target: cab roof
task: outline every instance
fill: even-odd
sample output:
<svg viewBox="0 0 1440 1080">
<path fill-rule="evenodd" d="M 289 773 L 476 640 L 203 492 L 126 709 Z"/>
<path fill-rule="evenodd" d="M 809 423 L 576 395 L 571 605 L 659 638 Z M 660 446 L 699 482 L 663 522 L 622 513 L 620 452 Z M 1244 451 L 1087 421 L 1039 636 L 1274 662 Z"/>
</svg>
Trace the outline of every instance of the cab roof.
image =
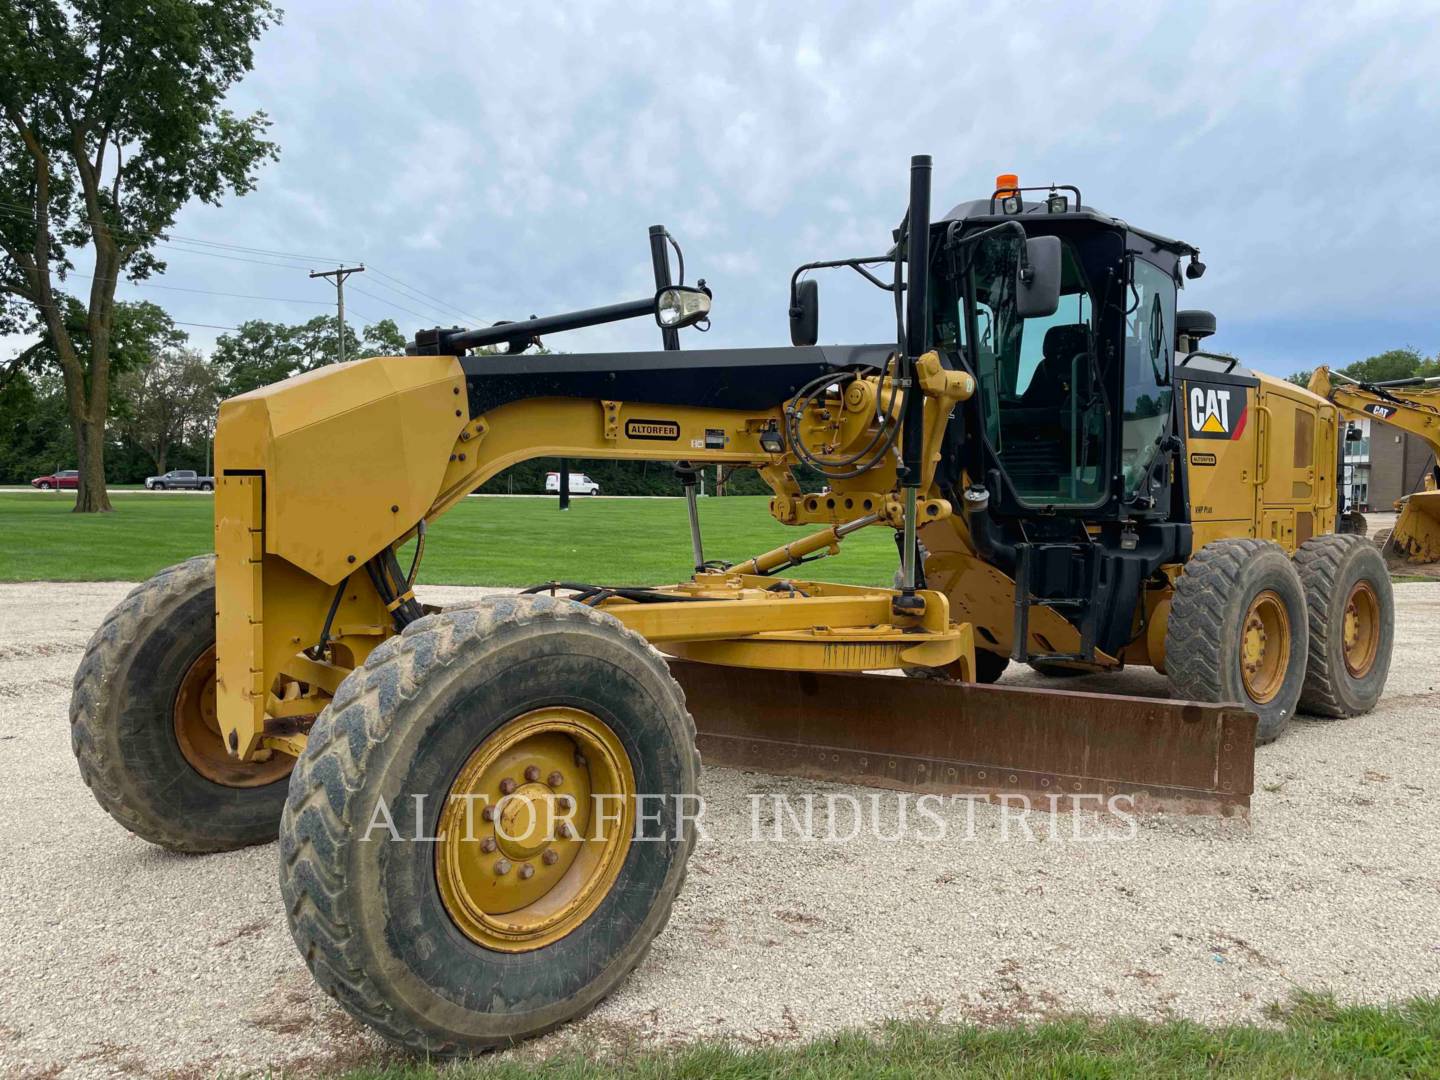
<svg viewBox="0 0 1440 1080">
<path fill-rule="evenodd" d="M 1021 212 L 1013 214 L 999 212 L 999 199 L 977 199 L 959 203 L 933 224 L 946 224 L 956 221 L 973 222 L 977 224 L 993 224 L 1010 220 L 1019 220 L 1024 224 L 1030 219 L 1039 218 L 1057 223 L 1066 222 L 1090 222 L 1122 230 L 1148 241 L 1153 246 L 1176 255 L 1198 254 L 1198 249 L 1186 242 L 1167 237 L 1132 225 L 1124 220 L 1093 207 L 1083 206 L 1079 209 L 1068 209 L 1063 213 L 1049 213 L 1045 201 L 1026 200 L 1022 195 Z"/>
</svg>

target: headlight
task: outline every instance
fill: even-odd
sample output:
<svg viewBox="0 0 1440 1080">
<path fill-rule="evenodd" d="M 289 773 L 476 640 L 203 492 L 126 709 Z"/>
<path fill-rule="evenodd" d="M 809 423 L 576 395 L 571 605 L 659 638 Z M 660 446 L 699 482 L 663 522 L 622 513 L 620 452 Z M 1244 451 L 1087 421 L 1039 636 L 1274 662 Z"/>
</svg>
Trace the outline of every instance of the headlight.
<svg viewBox="0 0 1440 1080">
<path fill-rule="evenodd" d="M 711 309 L 711 296 L 703 290 L 686 286 L 672 286 L 661 290 L 657 293 L 655 310 L 657 323 L 664 329 L 676 329 L 692 325 L 707 318 Z"/>
</svg>

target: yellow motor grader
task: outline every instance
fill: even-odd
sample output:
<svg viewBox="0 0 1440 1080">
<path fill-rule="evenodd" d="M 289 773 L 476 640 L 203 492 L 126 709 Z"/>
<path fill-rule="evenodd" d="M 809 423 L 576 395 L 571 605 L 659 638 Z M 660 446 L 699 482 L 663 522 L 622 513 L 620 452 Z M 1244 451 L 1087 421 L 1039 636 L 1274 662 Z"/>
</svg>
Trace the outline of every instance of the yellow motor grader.
<svg viewBox="0 0 1440 1080">
<path fill-rule="evenodd" d="M 631 302 L 483 328 L 420 331 L 406 356 L 376 357 L 318 370 L 223 403 L 216 436 L 215 554 L 177 565 L 133 591 L 94 636 L 76 678 L 71 721 L 80 771 L 105 809 L 137 835 L 174 850 L 205 853 L 280 838 L 281 888 L 294 938 L 319 983 L 356 1016 L 401 1045 L 437 1055 L 500 1045 L 553 1028 L 596 1004 L 640 962 L 670 913 L 694 838 L 701 761 L 914 792 L 968 792 L 1237 815 L 1249 808 L 1255 742 L 1276 738 L 1298 708 L 1338 717 L 1370 710 L 1385 684 L 1393 635 L 1390 581 L 1374 546 L 1337 533 L 1337 409 L 1328 400 L 1201 350 L 1214 318 L 1176 307 L 1177 288 L 1204 272 L 1195 249 L 1088 207 L 1075 188 L 1028 189 L 1006 175 L 990 195 L 931 220 L 929 158 L 912 160 L 908 211 L 886 254 L 807 264 L 790 278 L 791 347 L 679 351 L 679 331 L 709 318 L 711 291 L 672 280 L 665 229 L 651 229 L 656 293 Z M 755 467 L 772 490 L 771 514 L 806 531 L 787 546 L 730 562 L 707 558 L 691 498 L 693 576 L 675 585 L 568 581 L 562 567 L 527 591 L 441 612 L 415 596 L 428 527 L 490 476 L 536 456 L 663 461 Z M 858 271 L 894 301 L 894 338 L 875 345 L 817 346 L 817 270 Z M 841 586 L 792 574 L 864 529 L 890 529 L 898 546 L 894 586 Z M 1010 663 L 1056 678 L 1143 664 L 1168 673 L 1172 701 L 995 685 Z M 537 356 L 539 337 L 634 316 L 656 319 L 663 350 Z M 801 486 L 800 465 L 824 478 L 823 491 Z"/>
<path fill-rule="evenodd" d="M 1422 377 L 1374 382 L 1357 381 L 1323 366 L 1313 371 L 1308 384 L 1310 391 L 1335 403 L 1346 419 L 1367 419 L 1416 436 L 1430 447 L 1431 457 L 1419 489 L 1397 500 L 1398 521 L 1387 535 L 1376 535 L 1375 540 L 1387 561 L 1396 566 L 1432 564 L 1440 560 L 1440 479 L 1440 464 L 1436 464 L 1440 448 L 1440 377 Z M 1348 527 L 1363 532 L 1364 516 L 1352 510 L 1342 521 L 1342 532 Z"/>
</svg>

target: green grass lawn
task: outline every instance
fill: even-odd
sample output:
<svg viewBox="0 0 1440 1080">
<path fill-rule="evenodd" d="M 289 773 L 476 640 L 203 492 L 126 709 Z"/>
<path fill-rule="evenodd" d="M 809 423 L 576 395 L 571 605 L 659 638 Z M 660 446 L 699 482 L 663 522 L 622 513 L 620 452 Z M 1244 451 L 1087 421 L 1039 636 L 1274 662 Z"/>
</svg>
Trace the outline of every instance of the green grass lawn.
<svg viewBox="0 0 1440 1080">
<path fill-rule="evenodd" d="M 980 1027 L 897 1022 L 875 1033 L 851 1033 L 810 1043 L 744 1050 L 705 1044 L 674 1050 L 623 1049 L 599 1062 L 563 1055 L 542 1063 L 482 1060 L 438 1070 L 423 1064 L 377 1066 L 345 1073 L 347 1080 L 466 1080 L 470 1078 L 574 1080 L 621 1076 L 652 1080 L 868 1077 L 1197 1077 L 1325 1078 L 1440 1076 L 1440 999 L 1421 999 L 1391 1008 L 1339 1008 L 1327 997 L 1303 996 L 1278 1014 L 1275 1027 L 1244 1025 L 1210 1028 L 1188 1022 L 1150 1023 L 1126 1017 L 1103 1022 L 1077 1018 L 1025 1026 Z"/>
<path fill-rule="evenodd" d="M 690 574 L 690 543 L 685 503 L 679 499 L 574 498 L 570 511 L 559 512 L 554 498 L 469 497 L 432 527 L 420 579 L 429 584 L 530 585 L 553 579 L 615 584 L 656 584 L 676 581 Z M 0 581 L 144 580 L 166 566 L 213 549 L 212 499 L 191 495 L 112 494 L 113 514 L 71 514 L 72 493 L 0 493 Z M 726 497 L 700 500 L 706 557 L 738 561 L 805 535 L 809 529 L 783 527 L 770 516 L 766 497 Z M 874 528 L 845 540 L 841 555 L 802 567 L 802 575 L 852 584 L 890 584 L 897 556 L 890 529 Z"/>
</svg>

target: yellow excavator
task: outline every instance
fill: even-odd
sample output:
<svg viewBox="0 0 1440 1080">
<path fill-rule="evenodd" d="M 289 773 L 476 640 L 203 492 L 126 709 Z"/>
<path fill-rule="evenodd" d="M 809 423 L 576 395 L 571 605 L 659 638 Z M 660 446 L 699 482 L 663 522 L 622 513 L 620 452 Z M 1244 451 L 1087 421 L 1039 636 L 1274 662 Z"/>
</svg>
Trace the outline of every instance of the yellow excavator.
<svg viewBox="0 0 1440 1080">
<path fill-rule="evenodd" d="M 1422 377 L 1376 382 L 1357 381 L 1323 366 L 1313 371 L 1307 387 L 1314 393 L 1335 403 L 1347 419 L 1367 419 L 1419 437 L 1430 448 L 1431 458 L 1419 489 L 1401 497 L 1395 508 L 1400 515 L 1389 534 L 1374 537 L 1388 563 L 1400 567 L 1440 562 L 1440 464 L 1436 464 L 1440 448 L 1440 377 Z"/>
<path fill-rule="evenodd" d="M 712 290 L 673 279 L 667 231 L 650 230 L 656 293 L 627 302 L 489 327 L 421 330 L 407 352 L 317 370 L 224 402 L 216 431 L 215 553 L 166 569 L 123 600 L 92 639 L 75 679 L 71 731 L 81 773 L 103 807 L 131 832 L 172 850 L 203 853 L 280 839 L 281 889 L 292 933 L 316 980 L 350 1012 L 398 1044 L 435 1055 L 506 1045 L 584 1014 L 638 965 L 667 919 L 697 833 L 701 752 L 707 763 L 936 795 L 1021 796 L 1045 804 L 1246 814 L 1256 744 L 1278 737 L 1297 710 L 1344 717 L 1369 711 L 1385 686 L 1394 632 L 1390 579 L 1373 544 L 1336 532 L 1338 408 L 1324 398 L 1202 350 L 1214 316 L 1177 309 L 1177 289 L 1204 273 L 1197 249 L 1088 206 L 1076 187 L 1025 188 L 1005 174 L 989 195 L 931 217 L 929 157 L 912 159 L 907 213 L 884 253 L 805 264 L 789 279 L 790 347 L 681 351 L 680 332 L 709 320 Z M 677 585 L 574 581 L 562 561 L 530 589 L 440 611 L 416 595 L 428 530 L 488 477 L 537 456 L 676 462 L 690 498 L 692 574 Z M 695 512 L 694 469 L 711 463 L 759 470 L 777 521 L 809 530 L 768 553 L 707 552 Z M 876 344 L 818 346 L 818 270 L 857 271 L 893 305 L 893 336 Z M 996 684 L 1011 663 L 1053 678 L 1146 665 L 1169 675 L 1170 700 Z M 796 571 L 874 528 L 897 541 L 896 581 L 844 587 Z M 627 318 L 654 319 L 664 348 L 645 352 L 535 354 L 540 337 Z M 542 553 L 544 533 L 513 539 Z"/>
</svg>

